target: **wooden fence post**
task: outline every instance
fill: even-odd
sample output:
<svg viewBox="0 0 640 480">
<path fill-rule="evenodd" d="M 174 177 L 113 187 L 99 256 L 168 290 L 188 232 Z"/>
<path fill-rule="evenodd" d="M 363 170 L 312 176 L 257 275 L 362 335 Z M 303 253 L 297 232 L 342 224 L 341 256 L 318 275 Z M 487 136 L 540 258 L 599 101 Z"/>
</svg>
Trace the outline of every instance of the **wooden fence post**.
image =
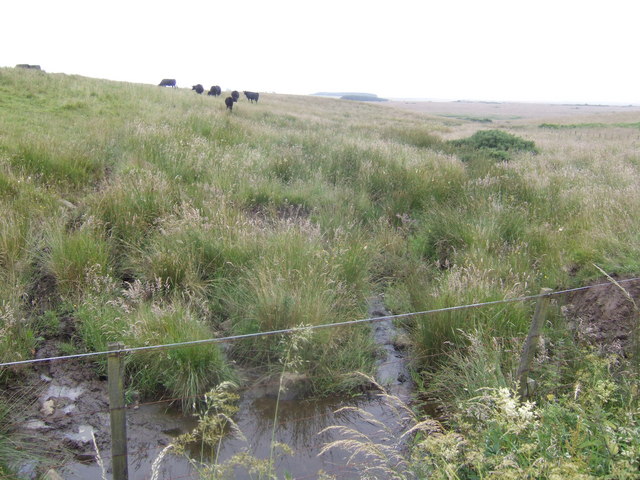
<svg viewBox="0 0 640 480">
<path fill-rule="evenodd" d="M 540 296 L 537 301 L 533 318 L 529 333 L 525 341 L 519 365 L 516 376 L 519 383 L 518 394 L 521 400 L 525 399 L 529 396 L 528 387 L 528 375 L 534 355 L 538 346 L 540 334 L 545 318 L 547 309 L 550 299 L 549 295 L 553 289 L 546 288 L 542 288 L 540 292 Z"/>
<path fill-rule="evenodd" d="M 122 360 L 122 353 L 114 350 L 123 350 L 125 346 L 121 343 L 110 343 L 107 348 L 113 352 L 108 354 L 107 361 L 108 387 L 110 411 L 111 435 L 112 467 L 113 480 L 128 480 L 128 465 L 127 442 L 126 419 L 124 388 L 124 366 Z"/>
</svg>

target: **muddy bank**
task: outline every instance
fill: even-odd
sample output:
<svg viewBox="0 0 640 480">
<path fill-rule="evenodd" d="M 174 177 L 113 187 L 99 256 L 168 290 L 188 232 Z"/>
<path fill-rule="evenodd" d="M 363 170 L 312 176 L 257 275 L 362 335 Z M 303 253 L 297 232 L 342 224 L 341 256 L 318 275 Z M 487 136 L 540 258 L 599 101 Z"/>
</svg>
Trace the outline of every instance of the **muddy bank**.
<svg viewBox="0 0 640 480">
<path fill-rule="evenodd" d="M 579 341 L 595 345 L 602 353 L 626 356 L 632 353 L 634 340 L 632 335 L 640 320 L 640 281 L 628 281 L 623 277 L 614 277 L 614 281 L 621 282 L 617 285 L 604 279 L 600 279 L 594 283 L 594 288 L 573 292 L 567 295 L 562 311 L 569 323 L 569 327 L 575 332 Z"/>
</svg>

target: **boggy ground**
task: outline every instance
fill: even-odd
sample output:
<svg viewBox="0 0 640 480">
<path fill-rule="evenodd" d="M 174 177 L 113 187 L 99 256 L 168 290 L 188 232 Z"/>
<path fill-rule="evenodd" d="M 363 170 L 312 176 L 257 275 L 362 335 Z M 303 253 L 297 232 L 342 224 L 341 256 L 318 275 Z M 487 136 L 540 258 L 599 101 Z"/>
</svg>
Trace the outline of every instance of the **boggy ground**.
<svg viewBox="0 0 640 480">
<path fill-rule="evenodd" d="M 56 361 L 40 364 L 29 377 L 30 392 L 34 392 L 22 430 L 37 437 L 46 444 L 62 445 L 68 449 L 67 456 L 62 456 L 61 463 L 87 461 L 94 465 L 87 470 L 95 470 L 95 450 L 91 436 L 92 431 L 108 469 L 110 444 L 108 395 L 106 380 L 98 375 L 94 367 L 86 360 L 79 359 L 68 361 Z M 640 302 L 640 282 L 624 278 L 613 279 L 621 283 L 617 285 L 605 278 L 592 282 L 596 287 L 573 292 L 564 297 L 562 311 L 570 327 L 575 331 L 577 339 L 595 345 L 604 353 L 627 355 L 631 353 L 633 325 L 639 320 L 639 312 L 631 299 Z M 193 426 L 181 416 L 164 414 L 165 404 L 129 411 L 128 426 L 129 449 L 134 460 L 136 452 L 158 452 L 169 443 L 174 435 L 188 431 Z M 385 351 L 384 358 L 379 359 L 378 380 L 389 384 L 392 390 L 406 398 L 410 387 L 406 365 L 397 359 L 403 357 L 402 346 L 396 345 L 398 332 L 391 324 L 391 319 L 375 325 L 374 334 L 376 341 Z M 389 315 L 378 297 L 370 299 L 369 312 L 372 317 Z M 36 353 L 39 359 L 61 354 L 53 341 L 47 343 Z M 28 464 L 22 469 L 28 478 L 36 473 L 35 464 Z M 255 401 L 258 389 L 245 395 L 245 407 Z M 77 462 L 75 474 L 82 475 L 79 469 Z"/>
<path fill-rule="evenodd" d="M 63 448 L 55 453 L 55 469 L 69 479 L 100 478 L 94 439 L 108 473 L 110 469 L 110 426 L 107 382 L 89 359 L 60 360 L 40 363 L 27 377 L 29 404 L 21 429 L 27 436 L 34 437 L 43 445 L 59 445 Z M 356 399 L 352 395 L 315 400 L 289 396 L 297 391 L 294 385 L 280 398 L 282 405 L 280 440 L 290 445 L 297 454 L 283 461 L 287 471 L 307 471 L 325 469 L 334 461 L 347 461 L 333 453 L 329 459 L 318 459 L 315 452 L 309 453 L 300 442 L 300 436 L 306 442 L 313 440 L 319 452 L 323 442 L 336 440 L 330 434 L 317 438 L 318 432 L 329 426 L 342 421 L 355 425 L 362 421 L 358 415 L 335 417 L 332 412 L 355 401 L 361 411 L 370 411 L 391 424 L 397 421 L 389 409 L 373 395 Z M 176 435 L 189 432 L 195 425 L 195 420 L 169 408 L 169 403 L 161 401 L 137 407 L 134 398 L 127 411 L 127 431 L 131 478 L 148 478 L 152 462 Z M 250 440 L 255 455 L 268 455 L 269 431 L 271 424 L 278 380 L 263 378 L 243 390 L 237 421 L 242 431 Z M 408 369 L 405 346 L 400 340 L 402 333 L 389 319 L 373 324 L 372 333 L 380 349 L 375 378 L 391 392 L 408 402 L 413 387 Z M 170 475 L 190 472 L 187 459 L 171 457 L 163 462 L 163 472 Z M 368 308 L 370 317 L 380 317 L 389 315 L 380 297 L 369 298 Z M 61 355 L 55 340 L 49 340 L 36 352 L 36 357 L 42 359 Z M 241 442 L 230 438 L 220 453 L 223 460 L 230 457 L 245 445 Z M 36 478 L 39 471 L 48 468 L 33 461 L 22 466 L 21 473 L 26 478 Z M 317 417 L 306 426 L 301 426 L 298 417 L 308 416 L 311 407 Z M 248 377 L 247 372 L 238 371 L 239 377 Z"/>
<path fill-rule="evenodd" d="M 88 361 L 79 359 L 60 361 L 51 361 L 40 364 L 27 378 L 25 391 L 30 392 L 30 398 L 25 399 L 30 405 L 24 414 L 25 420 L 21 427 L 22 433 L 33 438 L 45 448 L 49 445 L 61 446 L 49 460 L 56 464 L 56 470 L 65 472 L 64 465 L 80 462 L 90 462 L 95 466 L 96 453 L 92 435 L 108 470 L 110 470 L 110 429 L 108 392 L 106 379 L 98 374 L 94 366 Z M 128 446 L 134 460 L 137 452 L 160 448 L 170 442 L 170 433 L 181 426 L 171 416 L 164 416 L 165 422 L 158 422 L 155 416 L 151 422 L 148 411 L 133 411 L 127 414 Z M 61 355 L 54 343 L 49 342 L 37 352 L 38 359 Z M 31 461 L 20 469 L 25 478 L 35 478 L 43 466 Z M 162 405 L 151 410 L 155 411 L 166 407 Z"/>
</svg>

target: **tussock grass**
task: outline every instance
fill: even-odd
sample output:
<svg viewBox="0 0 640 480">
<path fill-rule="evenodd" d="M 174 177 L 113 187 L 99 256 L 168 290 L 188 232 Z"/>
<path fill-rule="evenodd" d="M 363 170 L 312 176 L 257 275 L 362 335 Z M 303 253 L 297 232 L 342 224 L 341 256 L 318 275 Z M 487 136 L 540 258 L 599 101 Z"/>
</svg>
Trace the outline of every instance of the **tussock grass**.
<svg viewBox="0 0 640 480">
<path fill-rule="evenodd" d="M 410 309 L 418 305 L 409 292 L 437 288 L 438 293 L 456 268 L 486 276 L 485 268 L 495 269 L 496 294 L 511 279 L 524 285 L 522 291 L 536 291 L 542 283 L 559 286 L 568 282 L 567 271 L 578 272 L 581 280 L 595 275 L 588 265 L 595 261 L 611 269 L 632 271 L 636 265 L 633 206 L 637 195 L 638 171 L 629 152 L 639 140 L 628 136 L 629 129 L 609 126 L 592 138 L 593 129 L 576 132 L 521 126 L 517 135 L 538 146 L 538 155 L 510 151 L 511 161 L 465 166 L 446 138 L 481 138 L 468 126 L 367 105 L 351 104 L 329 99 L 268 95 L 260 105 L 241 104 L 231 116 L 212 99 L 192 96 L 191 92 L 57 75 L 2 69 L 0 81 L 4 99 L 0 151 L 4 160 L 0 185 L 26 226 L 6 232 L 4 252 L 16 249 L 36 216 L 24 213 L 38 205 L 56 205 L 60 198 L 71 202 L 78 211 L 39 210 L 41 215 L 62 214 L 60 225 L 76 224 L 60 235 L 81 238 L 76 227 L 92 219 L 96 245 L 108 246 L 109 257 L 96 253 L 103 268 L 124 279 L 168 280 L 174 290 L 211 307 L 213 324 L 234 316 L 234 294 L 266 288 L 258 284 L 298 275 L 297 266 L 268 267 L 260 257 L 297 255 L 293 252 L 271 252 L 270 242 L 289 242 L 281 221 L 292 209 L 298 212 L 291 220 L 319 228 L 321 239 L 299 254 L 341 262 L 342 268 L 323 269 L 310 265 L 298 271 L 323 278 L 317 285 L 352 285 L 362 299 L 371 279 L 383 279 L 397 308 Z M 174 221 L 184 204 L 220 221 L 215 228 Z M 324 295 L 298 293 L 310 302 L 335 302 Z M 409 284 L 422 271 L 432 271 L 419 288 Z M 347 228 L 354 234 L 337 242 L 332 233 Z M 16 265 L 17 252 L 3 253 L 3 263 Z M 450 301 L 457 303 L 477 295 L 460 296 L 453 287 Z M 282 289 L 293 289 L 296 282 L 282 281 Z M 248 278 L 230 288 L 240 274 Z M 89 260 L 77 261 L 84 269 Z M 272 233 L 264 236 L 267 223 Z"/>
<path fill-rule="evenodd" d="M 91 279 L 91 290 L 75 310 L 77 329 L 83 343 L 92 351 L 106 351 L 109 343 L 119 341 L 130 347 L 178 343 L 212 338 L 214 333 L 209 325 L 196 314 L 197 310 L 191 308 L 178 298 L 165 298 L 170 290 L 169 284 L 158 281 L 153 284 L 136 283 L 123 291 L 105 277 L 95 276 Z M 183 409 L 190 410 L 193 406 L 193 398 L 223 381 L 236 378 L 218 345 L 210 344 L 205 346 L 189 346 L 157 352 L 142 352 L 131 355 L 126 360 L 127 370 L 132 386 L 146 396 L 158 392 L 175 399 L 181 399 Z"/>
<path fill-rule="evenodd" d="M 108 243 L 90 223 L 68 233 L 62 225 L 51 231 L 45 255 L 44 263 L 45 272 L 51 275 L 55 280 L 58 293 L 63 299 L 72 301 L 81 297 L 85 286 L 90 275 L 107 275 L 109 271 L 110 260 Z"/>
</svg>

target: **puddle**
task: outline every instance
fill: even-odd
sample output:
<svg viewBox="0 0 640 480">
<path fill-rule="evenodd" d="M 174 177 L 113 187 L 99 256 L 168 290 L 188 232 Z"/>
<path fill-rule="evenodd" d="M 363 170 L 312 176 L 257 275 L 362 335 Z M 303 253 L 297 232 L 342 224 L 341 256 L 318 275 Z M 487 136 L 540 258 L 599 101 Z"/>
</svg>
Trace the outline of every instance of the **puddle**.
<svg viewBox="0 0 640 480">
<path fill-rule="evenodd" d="M 287 474 L 296 479 L 316 479 L 321 470 L 345 479 L 361 478 L 357 469 L 346 466 L 349 452 L 335 450 L 318 457 L 319 452 L 325 444 L 344 437 L 333 431 L 318 434 L 325 428 L 332 425 L 341 425 L 353 428 L 379 442 L 383 442 L 387 434 L 365 420 L 358 414 L 350 411 L 335 413 L 340 407 L 351 406 L 367 412 L 393 430 L 400 431 L 401 427 L 392 411 L 375 396 L 365 396 L 347 401 L 340 397 L 301 401 L 280 401 L 275 441 L 291 446 L 294 451 L 294 455 L 279 457 L 274 465 L 280 479 Z M 276 403 L 275 399 L 263 398 L 253 400 L 241 401 L 240 411 L 235 417 L 240 429 L 246 437 L 246 441 L 229 437 L 224 440 L 218 458 L 218 463 L 223 463 L 237 453 L 246 449 L 256 458 L 269 459 L 272 432 Z M 194 421 L 156 407 L 142 407 L 135 412 L 127 412 L 129 416 L 143 415 L 164 429 L 161 436 L 150 436 L 145 440 L 137 438 L 137 451 L 129 451 L 129 479 L 134 480 L 148 480 L 151 475 L 151 465 L 166 444 L 166 440 L 158 442 L 168 432 L 174 434 L 184 433 L 195 425 Z M 168 455 L 161 464 L 159 479 L 198 479 L 197 473 L 185 458 Z M 76 463 L 69 466 L 61 472 L 66 480 L 101 480 L 101 472 L 95 463 L 89 464 Z M 192 458 L 210 461 L 212 456 L 208 446 L 202 458 L 199 446 L 195 445 L 191 452 Z M 233 478 L 240 480 L 255 478 L 243 469 L 237 469 Z M 108 464 L 109 452 L 100 452 Z"/>
</svg>

